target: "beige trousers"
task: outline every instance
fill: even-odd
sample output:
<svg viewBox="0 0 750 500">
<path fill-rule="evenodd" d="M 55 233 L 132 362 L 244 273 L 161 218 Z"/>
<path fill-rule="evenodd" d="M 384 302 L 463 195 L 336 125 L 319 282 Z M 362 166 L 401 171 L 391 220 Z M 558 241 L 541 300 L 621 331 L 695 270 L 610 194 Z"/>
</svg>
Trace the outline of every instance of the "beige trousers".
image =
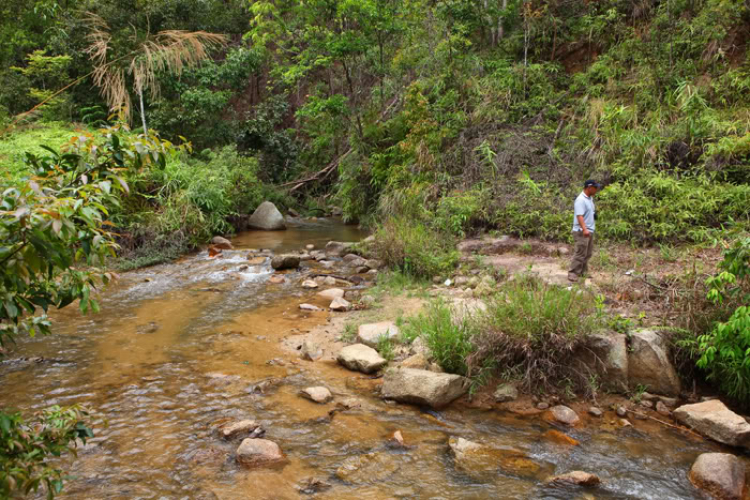
<svg viewBox="0 0 750 500">
<path fill-rule="evenodd" d="M 593 232 L 587 237 L 583 235 L 582 231 L 573 231 L 573 235 L 575 246 L 575 248 L 569 272 L 578 276 L 581 276 L 586 274 L 588 270 L 588 263 L 593 253 L 594 243 L 594 234 Z"/>
</svg>

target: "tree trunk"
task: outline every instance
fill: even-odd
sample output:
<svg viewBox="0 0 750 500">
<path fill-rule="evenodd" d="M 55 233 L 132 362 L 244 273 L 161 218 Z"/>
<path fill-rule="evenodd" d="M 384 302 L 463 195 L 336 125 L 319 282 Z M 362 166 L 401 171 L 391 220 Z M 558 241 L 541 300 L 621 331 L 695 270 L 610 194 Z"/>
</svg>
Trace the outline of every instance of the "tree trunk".
<svg viewBox="0 0 750 500">
<path fill-rule="evenodd" d="M 139 89 L 138 91 L 140 106 L 141 115 L 144 135 L 148 134 L 146 119 L 145 109 L 143 97 L 143 93 L 142 89 Z"/>
<path fill-rule="evenodd" d="M 530 29 L 528 15 L 528 5 L 525 1 L 523 6 L 524 12 L 523 16 L 524 18 L 524 58 L 523 81 L 524 95 L 526 94 L 527 82 L 528 51 L 529 39 L 529 31 Z"/>
<path fill-rule="evenodd" d="M 380 66 L 379 70 L 380 76 L 379 86 L 380 90 L 380 95 L 381 105 L 384 101 L 384 80 L 385 72 L 383 40 L 382 33 L 378 31 L 377 35 L 379 50 L 379 54 Z"/>
<path fill-rule="evenodd" d="M 504 18 L 502 15 L 498 17 L 497 32 L 497 44 L 504 36 L 504 29 L 503 24 Z M 507 0 L 502 0 L 502 7 L 503 13 L 507 8 Z"/>
<path fill-rule="evenodd" d="M 358 134 L 361 141 L 363 141 L 363 128 L 361 120 L 359 113 L 358 104 L 358 100 L 355 93 L 352 80 L 348 66 L 345 59 L 342 59 L 342 64 L 344 69 L 346 80 L 347 81 L 354 108 L 357 125 Z"/>
<path fill-rule="evenodd" d="M 555 61 L 556 51 L 557 28 L 556 22 L 556 18 L 553 17 L 553 41 L 551 57 L 550 56 L 550 61 Z"/>
</svg>

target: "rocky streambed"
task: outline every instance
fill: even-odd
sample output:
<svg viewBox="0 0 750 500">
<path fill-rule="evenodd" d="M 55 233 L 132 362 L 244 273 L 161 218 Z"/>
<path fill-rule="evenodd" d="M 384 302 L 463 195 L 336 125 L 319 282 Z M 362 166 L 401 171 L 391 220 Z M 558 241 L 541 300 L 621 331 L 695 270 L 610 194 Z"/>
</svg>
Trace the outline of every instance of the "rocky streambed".
<svg viewBox="0 0 750 500">
<path fill-rule="evenodd" d="M 378 276 L 379 263 L 349 254 L 345 244 L 364 237 L 353 228 L 325 220 L 294 225 L 285 232 L 247 232 L 213 249 L 171 264 L 129 273 L 103 294 L 101 315 L 80 317 L 75 311 L 63 311 L 55 317 L 56 336 L 25 341 L 14 358 L 0 364 L 0 396 L 6 405 L 30 411 L 54 404 L 85 404 L 98 412 L 94 438 L 67 466 L 73 475 L 62 496 L 74 498 L 440 498 L 698 498 L 707 490 L 727 498 L 744 485 L 745 426 L 715 400 L 672 412 L 680 403 L 663 396 L 646 394 L 637 402 L 614 397 L 590 409 L 588 403 L 516 396 L 512 387 L 500 387 L 492 399 L 467 397 L 468 383 L 460 377 L 439 372 L 422 343 L 396 347 L 396 360 L 388 364 L 376 349 L 381 336 L 398 338 L 397 318 L 418 311 L 423 299 L 405 296 L 375 296 L 368 291 Z M 361 326 L 352 333 L 344 325 L 357 322 Z"/>
</svg>

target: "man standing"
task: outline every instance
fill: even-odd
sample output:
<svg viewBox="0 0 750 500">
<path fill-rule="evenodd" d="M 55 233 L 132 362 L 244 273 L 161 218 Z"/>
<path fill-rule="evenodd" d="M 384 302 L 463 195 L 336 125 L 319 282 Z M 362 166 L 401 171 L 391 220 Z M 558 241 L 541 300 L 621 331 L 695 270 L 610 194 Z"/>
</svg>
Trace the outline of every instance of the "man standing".
<svg viewBox="0 0 750 500">
<path fill-rule="evenodd" d="M 579 278 L 587 273 L 588 264 L 593 252 L 593 244 L 595 228 L 595 207 L 593 198 L 600 188 L 600 184 L 593 180 L 586 180 L 584 184 L 584 189 L 575 200 L 574 207 L 573 236 L 575 245 L 575 249 L 568 275 L 568 280 L 575 283 Z"/>
</svg>

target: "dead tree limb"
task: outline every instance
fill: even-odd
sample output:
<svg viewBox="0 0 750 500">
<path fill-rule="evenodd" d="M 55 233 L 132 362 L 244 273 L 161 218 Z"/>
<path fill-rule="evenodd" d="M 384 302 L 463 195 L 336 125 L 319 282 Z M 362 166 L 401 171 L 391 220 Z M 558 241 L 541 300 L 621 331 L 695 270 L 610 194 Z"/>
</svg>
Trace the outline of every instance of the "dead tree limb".
<svg viewBox="0 0 750 500">
<path fill-rule="evenodd" d="M 292 181 L 282 184 L 276 187 L 281 187 L 294 186 L 289 189 L 289 193 L 293 192 L 302 187 L 306 184 L 318 180 L 325 180 L 353 150 L 352 150 L 351 146 L 346 149 L 346 151 L 330 162 L 326 167 L 307 178 L 299 180 Z M 387 115 L 390 111 L 400 100 L 398 96 L 395 96 L 391 101 L 386 108 L 380 115 L 375 123 L 380 123 Z"/>
</svg>

